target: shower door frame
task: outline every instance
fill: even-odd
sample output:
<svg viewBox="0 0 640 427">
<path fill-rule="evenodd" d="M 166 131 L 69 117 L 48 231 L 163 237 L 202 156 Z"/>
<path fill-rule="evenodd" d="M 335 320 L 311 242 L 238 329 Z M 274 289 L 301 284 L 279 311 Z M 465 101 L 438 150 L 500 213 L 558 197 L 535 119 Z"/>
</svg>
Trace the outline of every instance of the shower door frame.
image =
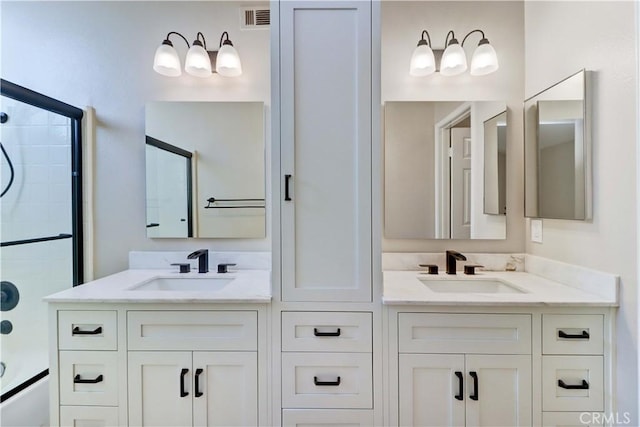
<svg viewBox="0 0 640 427">
<path fill-rule="evenodd" d="M 83 284 L 84 274 L 83 245 L 83 218 L 82 189 L 82 119 L 84 114 L 83 110 L 0 78 L 0 95 L 10 98 L 23 103 L 67 117 L 71 120 L 71 172 L 72 186 L 71 190 L 72 220 L 73 274 L 73 287 Z"/>
<path fill-rule="evenodd" d="M 72 283 L 74 287 L 82 284 L 84 279 L 83 238 L 82 166 L 82 119 L 84 114 L 83 110 L 42 94 L 0 78 L 0 95 L 51 112 L 70 118 L 71 136 L 71 186 L 72 228 L 71 232 L 72 246 Z M 1 395 L 0 402 L 5 401 L 48 375 L 50 369 L 46 369 Z M 21 241 L 3 242 L 2 246 L 10 246 L 58 239 L 56 237 L 29 239 Z M 58 238 L 68 238 L 60 236 Z"/>
</svg>

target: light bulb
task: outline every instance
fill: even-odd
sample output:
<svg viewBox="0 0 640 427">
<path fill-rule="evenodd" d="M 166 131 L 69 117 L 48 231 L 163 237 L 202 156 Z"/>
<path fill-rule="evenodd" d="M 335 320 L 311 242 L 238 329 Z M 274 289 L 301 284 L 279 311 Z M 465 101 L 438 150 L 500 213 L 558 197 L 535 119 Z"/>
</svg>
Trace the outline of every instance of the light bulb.
<svg viewBox="0 0 640 427">
<path fill-rule="evenodd" d="M 212 73 L 211 62 L 207 52 L 200 43 L 194 42 L 189 50 L 188 50 L 185 63 L 185 71 L 193 76 L 202 77 L 209 77 Z"/>
<path fill-rule="evenodd" d="M 463 73 L 467 68 L 467 63 L 465 53 L 462 47 L 456 42 L 454 43 L 450 43 L 443 53 L 440 66 L 440 73 L 445 76 L 454 76 Z"/>
<path fill-rule="evenodd" d="M 410 63 L 410 75 L 415 76 L 425 76 L 433 73 L 436 70 L 434 53 L 425 40 L 420 40 L 412 55 Z"/>
<path fill-rule="evenodd" d="M 472 57 L 470 70 L 470 74 L 474 76 L 480 76 L 489 74 L 496 71 L 499 67 L 497 56 L 495 49 L 489 44 L 488 40 L 483 39 L 475 50 Z"/>
<path fill-rule="evenodd" d="M 155 53 L 153 69 L 159 74 L 171 77 L 181 76 L 181 64 L 177 53 L 171 42 L 167 39 L 158 47 Z"/>
</svg>

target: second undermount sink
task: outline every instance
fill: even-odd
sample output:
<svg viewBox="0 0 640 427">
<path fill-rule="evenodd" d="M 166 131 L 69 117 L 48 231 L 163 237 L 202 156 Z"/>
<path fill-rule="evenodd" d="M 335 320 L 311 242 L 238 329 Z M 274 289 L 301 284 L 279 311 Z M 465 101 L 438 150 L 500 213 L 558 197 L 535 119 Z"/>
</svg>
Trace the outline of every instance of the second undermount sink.
<svg viewBox="0 0 640 427">
<path fill-rule="evenodd" d="M 132 291 L 186 291 L 209 292 L 217 292 L 223 289 L 232 282 L 235 278 L 200 277 L 158 277 L 145 282 L 128 289 Z"/>
<path fill-rule="evenodd" d="M 487 279 L 456 279 L 434 278 L 420 278 L 419 280 L 427 286 L 431 291 L 439 293 L 487 293 L 491 294 L 500 293 L 525 293 L 527 292 L 510 283 L 497 279 L 485 278 Z"/>
</svg>

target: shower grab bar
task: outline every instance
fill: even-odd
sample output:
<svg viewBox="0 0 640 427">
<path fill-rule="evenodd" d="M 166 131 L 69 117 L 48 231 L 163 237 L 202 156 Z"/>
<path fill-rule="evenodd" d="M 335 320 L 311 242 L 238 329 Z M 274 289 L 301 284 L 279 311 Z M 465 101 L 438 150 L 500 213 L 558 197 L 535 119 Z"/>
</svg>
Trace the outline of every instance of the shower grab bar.
<svg viewBox="0 0 640 427">
<path fill-rule="evenodd" d="M 19 245 L 35 243 L 57 240 L 72 238 L 72 234 L 60 233 L 59 235 L 39 238 L 21 240 L 1 242 L 0 247 L 12 246 Z"/>
</svg>

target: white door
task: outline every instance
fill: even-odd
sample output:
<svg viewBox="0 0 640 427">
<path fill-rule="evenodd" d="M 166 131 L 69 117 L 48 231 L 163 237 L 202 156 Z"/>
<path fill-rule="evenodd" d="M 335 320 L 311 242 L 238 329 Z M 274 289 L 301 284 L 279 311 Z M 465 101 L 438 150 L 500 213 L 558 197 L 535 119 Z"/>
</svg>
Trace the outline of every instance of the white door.
<svg viewBox="0 0 640 427">
<path fill-rule="evenodd" d="M 467 391 L 464 387 L 464 355 L 408 354 L 399 354 L 399 426 L 465 426 L 465 395 Z"/>
<path fill-rule="evenodd" d="M 531 355 L 466 355 L 466 427 L 480 426 L 495 427 L 503 426 L 508 427 L 523 427 L 532 425 L 532 404 Z"/>
<path fill-rule="evenodd" d="M 192 421 L 192 352 L 129 352 L 128 359 L 129 425 L 134 426 L 192 426 Z"/>
<path fill-rule="evenodd" d="M 194 426 L 258 426 L 258 403 L 257 352 L 194 352 L 193 357 L 194 380 L 193 395 Z"/>
<path fill-rule="evenodd" d="M 451 214 L 451 239 L 470 239 L 471 213 L 471 147 L 470 128 L 451 128 L 451 177 L 450 192 Z"/>
<path fill-rule="evenodd" d="M 282 299 L 286 301 L 371 301 L 371 293 L 371 103 L 371 3 L 367 1 L 280 1 L 281 114 L 282 223 Z"/>
</svg>

